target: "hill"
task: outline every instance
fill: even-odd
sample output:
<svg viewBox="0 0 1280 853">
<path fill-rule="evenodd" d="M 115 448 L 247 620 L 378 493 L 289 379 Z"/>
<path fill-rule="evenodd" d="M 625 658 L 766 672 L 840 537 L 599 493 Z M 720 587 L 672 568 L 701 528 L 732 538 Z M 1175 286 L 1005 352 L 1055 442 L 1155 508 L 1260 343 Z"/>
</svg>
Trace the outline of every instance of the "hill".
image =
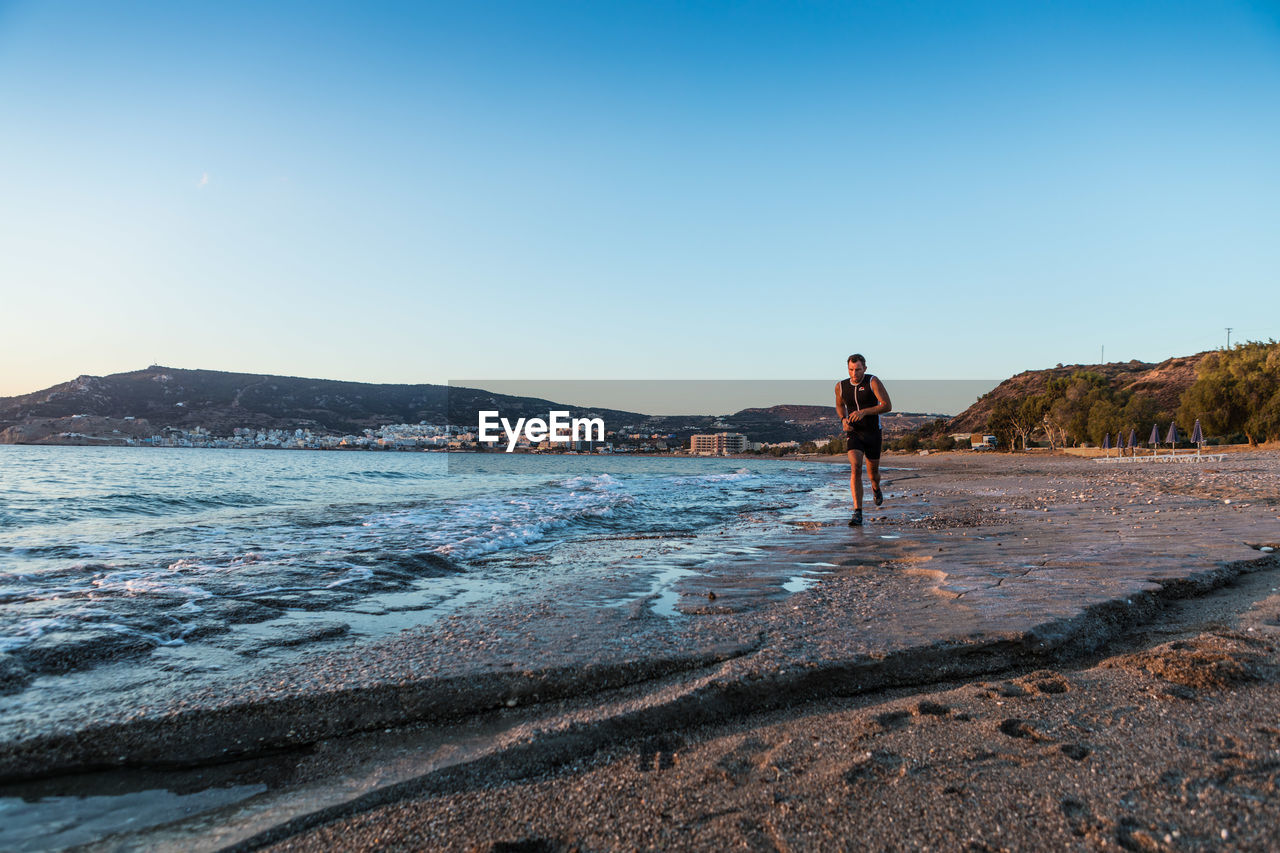
<svg viewBox="0 0 1280 853">
<path fill-rule="evenodd" d="M 498 394 L 479 389 L 427 384 L 380 384 L 206 370 L 191 370 L 154 365 L 143 370 L 103 376 L 84 376 L 37 392 L 0 399 L 0 443 L 116 443 L 128 438 L 145 439 L 171 428 L 190 431 L 199 426 L 214 435 L 230 435 L 235 428 L 294 430 L 300 428 L 319 434 L 346 435 L 391 424 L 423 422 L 475 426 L 479 410 L 499 410 L 504 418 L 545 417 L 550 410 L 570 410 L 575 417 L 603 417 L 608 429 L 637 435 L 673 434 L 683 439 L 696 432 L 738 431 L 763 442 L 828 438 L 840 431 L 831 406 L 779 406 L 768 409 L 749 409 L 730 415 L 651 416 L 631 411 L 585 407 L 538 398 Z"/>
<path fill-rule="evenodd" d="M 989 415 L 1001 399 L 1020 399 L 1044 391 L 1050 379 L 1069 377 L 1080 370 L 1103 375 L 1114 389 L 1146 394 L 1154 398 L 1163 410 L 1176 411 L 1182 394 L 1196 380 L 1196 368 L 1207 352 L 1196 355 L 1177 357 L 1158 363 L 1147 363 L 1134 360 L 1128 362 L 1086 365 L 1060 365 L 1052 369 L 1025 371 L 1007 379 L 949 422 L 949 432 L 980 432 L 986 429 Z"/>
<path fill-rule="evenodd" d="M 380 384 L 152 366 L 144 370 L 99 377 L 86 375 L 38 392 L 0 399 L 0 441 L 39 441 L 53 433 L 90 424 L 96 430 L 141 437 L 165 427 L 189 430 L 199 426 L 215 434 L 230 434 L 237 426 L 258 429 L 305 429 L 328 434 L 347 434 L 396 423 L 475 424 L 479 409 L 498 409 L 507 417 L 544 417 L 551 408 L 571 408 L 542 399 L 495 394 L 483 390 L 427 384 Z M 574 409 L 574 415 L 602 416 L 609 422 L 643 420 L 642 414 L 608 409 Z"/>
</svg>

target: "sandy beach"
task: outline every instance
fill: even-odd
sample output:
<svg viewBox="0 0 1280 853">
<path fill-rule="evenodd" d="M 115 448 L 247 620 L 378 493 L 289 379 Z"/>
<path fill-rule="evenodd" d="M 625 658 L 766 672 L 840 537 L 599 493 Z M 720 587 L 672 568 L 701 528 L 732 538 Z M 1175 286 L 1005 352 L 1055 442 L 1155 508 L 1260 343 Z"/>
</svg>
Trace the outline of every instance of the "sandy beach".
<svg viewBox="0 0 1280 853">
<path fill-rule="evenodd" d="M 800 521 L 786 543 L 762 553 L 730 554 L 710 569 L 684 575 L 626 607 L 601 607 L 610 578 L 584 582 L 574 598 L 540 599 L 498 612 L 475 609 L 438 624 L 273 673 L 270 678 L 153 707 L 105 710 L 92 722 L 20 721 L 0 743 L 0 772 L 7 792 L 102 799 L 104 814 L 152 813 L 146 827 L 115 830 L 105 817 L 96 837 L 50 834 L 51 845 L 88 844 L 87 849 L 281 849 L 611 850 L 616 849 L 1274 849 L 1280 823 L 1279 564 L 1271 551 L 1280 539 L 1279 454 L 1259 450 L 1191 466 L 1123 466 L 1049 455 L 964 454 L 886 457 L 886 502 L 861 529 Z M 207 799 L 194 817 L 148 793 L 160 790 Z M 673 604 L 675 619 L 654 612 L 659 598 Z"/>
</svg>

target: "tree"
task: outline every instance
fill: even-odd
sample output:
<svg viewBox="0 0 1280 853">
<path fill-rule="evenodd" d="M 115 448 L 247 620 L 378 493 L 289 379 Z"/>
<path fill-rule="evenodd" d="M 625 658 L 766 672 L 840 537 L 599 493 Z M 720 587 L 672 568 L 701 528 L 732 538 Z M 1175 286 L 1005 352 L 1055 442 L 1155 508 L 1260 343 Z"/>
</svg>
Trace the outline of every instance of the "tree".
<svg viewBox="0 0 1280 853">
<path fill-rule="evenodd" d="M 1077 371 L 1070 376 L 1052 379 L 1047 384 L 1045 392 L 1045 410 L 1041 420 L 1052 447 L 1065 446 L 1068 442 L 1079 443 L 1089 436 L 1089 412 L 1093 405 L 1101 399 L 1110 399 L 1114 393 L 1105 377 L 1100 374 L 1088 371 Z"/>
<path fill-rule="evenodd" d="M 1125 404 L 1121 414 L 1121 426 L 1127 430 L 1133 430 L 1138 433 L 1140 438 L 1145 438 L 1149 433 L 1150 426 L 1158 421 L 1169 421 L 1172 417 L 1159 409 L 1159 403 L 1154 397 L 1144 394 L 1133 394 Z"/>
<path fill-rule="evenodd" d="M 951 435 L 946 434 L 935 437 L 930 443 L 931 448 L 938 451 L 949 451 L 955 449 L 957 442 Z"/>
<path fill-rule="evenodd" d="M 1109 435 L 1114 432 L 1118 433 L 1121 428 L 1122 416 L 1122 409 L 1111 399 L 1096 399 L 1090 407 L 1088 417 L 1088 436 L 1093 443 L 1101 445 L 1105 436 Z"/>
<path fill-rule="evenodd" d="M 1042 426 L 1044 418 L 1049 406 L 1047 394 L 1036 394 L 1022 399 L 1013 416 L 1013 430 L 1016 436 L 1021 439 L 1024 451 L 1028 449 L 1028 439 L 1035 431 Z"/>
<path fill-rule="evenodd" d="M 1018 421 L 1020 401 L 1012 398 L 1004 398 L 997 401 L 988 417 L 987 426 L 988 432 L 996 436 L 1001 447 L 1006 448 L 1011 451 L 1014 449 L 1014 439 L 1017 434 L 1015 425 Z"/>
<path fill-rule="evenodd" d="M 1042 428 L 1049 441 L 1051 449 L 1055 450 L 1066 445 L 1067 439 L 1065 423 L 1056 416 L 1055 408 L 1052 404 L 1046 408 L 1042 421 Z"/>
<path fill-rule="evenodd" d="M 1263 435 L 1268 440 L 1273 440 L 1280 435 L 1280 390 L 1278 390 L 1256 410 L 1246 422 L 1246 426 L 1253 430 L 1255 435 Z"/>
<path fill-rule="evenodd" d="M 1182 396 L 1177 417 L 1180 423 L 1191 424 L 1198 418 L 1206 432 L 1222 435 L 1241 431 L 1252 446 L 1260 439 L 1267 440 L 1280 437 L 1280 362 L 1280 344 L 1270 341 L 1238 344 L 1231 349 L 1206 355 L 1197 369 L 1197 379 Z"/>
<path fill-rule="evenodd" d="M 830 440 L 820 449 L 823 454 L 833 455 L 843 454 L 847 452 L 847 439 L 843 437 L 837 437 Z"/>
</svg>

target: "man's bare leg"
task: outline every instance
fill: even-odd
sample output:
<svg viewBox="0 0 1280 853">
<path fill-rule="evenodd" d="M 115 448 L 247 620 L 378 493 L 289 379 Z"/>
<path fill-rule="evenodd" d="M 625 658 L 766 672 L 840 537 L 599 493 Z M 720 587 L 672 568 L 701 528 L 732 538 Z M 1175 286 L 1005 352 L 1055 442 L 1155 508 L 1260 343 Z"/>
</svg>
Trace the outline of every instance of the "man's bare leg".
<svg viewBox="0 0 1280 853">
<path fill-rule="evenodd" d="M 849 523 L 851 527 L 862 525 L 862 505 L 863 495 L 862 472 L 864 455 L 861 451 L 851 450 L 847 453 L 850 463 L 850 489 L 854 504 L 853 516 Z"/>
<path fill-rule="evenodd" d="M 863 493 L 862 472 L 864 455 L 861 451 L 851 450 L 847 454 L 851 466 L 850 487 L 855 510 L 861 509 L 863 500 Z"/>
<path fill-rule="evenodd" d="M 867 457 L 866 462 L 867 473 L 873 487 L 873 493 L 881 489 L 879 466 L 879 460 L 873 460 Z M 877 505 L 879 505 L 879 501 L 876 501 Z"/>
</svg>

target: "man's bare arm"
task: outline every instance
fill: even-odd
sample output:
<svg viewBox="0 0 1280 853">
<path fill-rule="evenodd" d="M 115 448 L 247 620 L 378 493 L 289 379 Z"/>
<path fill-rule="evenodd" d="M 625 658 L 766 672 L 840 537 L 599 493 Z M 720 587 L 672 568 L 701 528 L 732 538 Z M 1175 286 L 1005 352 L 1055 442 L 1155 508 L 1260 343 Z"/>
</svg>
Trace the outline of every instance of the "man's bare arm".
<svg viewBox="0 0 1280 853">
<path fill-rule="evenodd" d="M 885 414 L 892 411 L 892 404 L 889 396 L 883 384 L 878 377 L 873 377 L 871 383 L 871 388 L 878 401 L 876 405 L 863 410 L 867 414 Z"/>
</svg>

